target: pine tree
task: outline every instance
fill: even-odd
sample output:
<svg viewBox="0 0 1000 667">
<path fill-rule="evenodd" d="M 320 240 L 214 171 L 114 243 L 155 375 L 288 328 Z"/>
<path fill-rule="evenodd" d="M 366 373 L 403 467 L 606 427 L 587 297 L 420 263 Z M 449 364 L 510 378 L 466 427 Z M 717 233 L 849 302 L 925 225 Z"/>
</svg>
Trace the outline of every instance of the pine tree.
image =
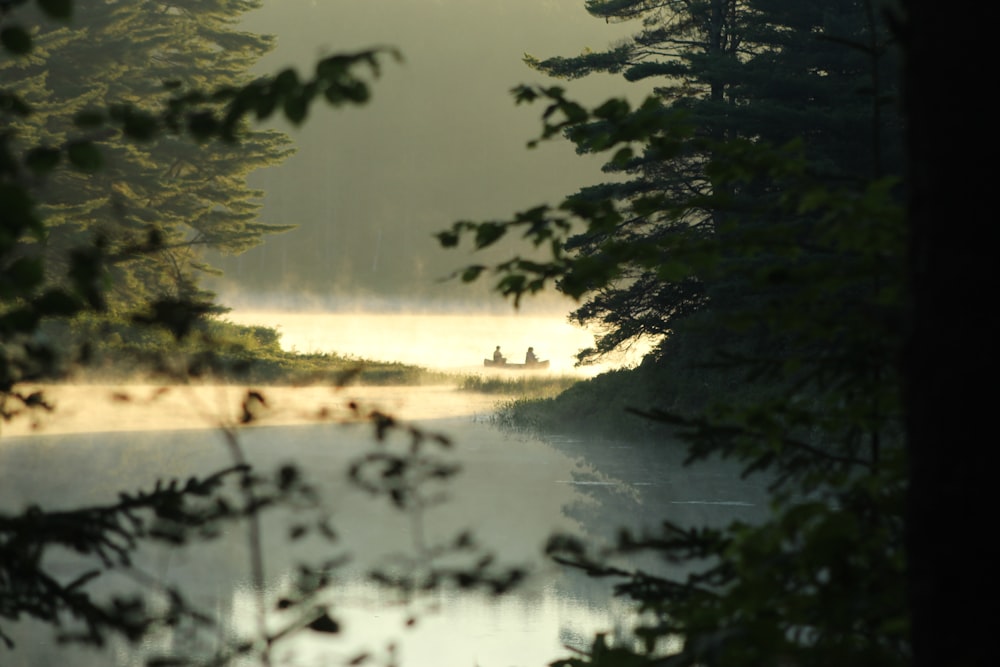
<svg viewBox="0 0 1000 667">
<path fill-rule="evenodd" d="M 585 657 L 554 663 L 566 667 L 642 664 L 717 665 L 906 665 L 911 651 L 905 595 L 903 521 L 906 469 L 899 371 L 904 315 L 905 232 L 897 177 L 899 123 L 880 106 L 895 88 L 883 84 L 887 36 L 870 3 L 830 0 L 819 3 L 771 2 L 646 3 L 625 1 L 590 2 L 587 7 L 644 16 L 646 59 L 677 45 L 694 50 L 678 64 L 630 60 L 630 46 L 581 57 L 580 63 L 634 75 L 673 68 L 669 89 L 692 95 L 672 97 L 664 90 L 634 111 L 619 100 L 588 109 L 569 100 L 561 88 L 520 88 L 520 101 L 546 100 L 543 138 L 566 134 L 584 150 L 613 154 L 610 166 L 629 177 L 568 198 L 557 207 L 538 207 L 500 223 L 458 223 L 439 238 L 449 246 L 471 231 L 478 246 L 488 246 L 515 228 L 536 244 L 550 243 L 552 261 L 530 263 L 517 258 L 497 264 L 500 291 L 518 297 L 556 281 L 568 294 L 586 297 L 591 320 L 603 321 L 623 343 L 636 334 L 637 312 L 661 328 L 658 356 L 633 375 L 657 379 L 653 392 L 628 408 L 671 431 L 665 447 L 684 441 L 692 465 L 721 456 L 743 463 L 745 474 L 765 474 L 771 494 L 771 516 L 754 525 L 736 522 L 722 529 L 678 525 L 665 516 L 661 531 L 620 537 L 620 553 L 658 555 L 667 565 L 661 573 L 617 567 L 572 539 L 554 538 L 549 551 L 558 561 L 619 581 L 616 591 L 635 600 L 644 615 L 633 642 L 611 645 L 599 635 Z M 598 422 L 576 404 L 575 427 L 589 429 Z M 722 34 L 732 36 L 735 52 L 715 50 Z M 563 415 L 574 407 L 571 398 L 552 401 Z M 665 12 L 674 8 L 691 9 L 685 22 Z M 603 399 L 605 386 L 598 377 L 590 390 Z M 657 33 L 655 25 L 696 32 Z M 465 272 L 470 280 L 486 269 L 480 265 Z M 710 29 L 720 17 L 730 21 L 725 29 Z"/>
<path fill-rule="evenodd" d="M 697 2 L 588 1 L 588 11 L 607 20 L 641 20 L 642 28 L 631 41 L 600 53 L 587 53 L 572 58 L 528 59 L 532 66 L 551 75 L 571 79 L 597 72 L 621 73 L 628 81 L 656 80 L 655 97 L 661 106 L 635 112 L 633 122 L 653 122 L 687 128 L 685 132 L 648 141 L 639 154 L 621 150 L 605 169 L 620 178 L 581 191 L 575 198 L 582 204 L 616 201 L 620 222 L 593 227 L 567 240 L 567 249 L 592 263 L 612 262 L 616 276 L 613 283 L 563 282 L 586 299 L 573 315 L 580 324 L 601 326 L 596 348 L 580 356 L 589 361 L 645 335 L 663 341 L 683 318 L 706 309 L 725 310 L 766 298 L 739 281 L 719 280 L 713 268 L 693 266 L 690 258 L 676 255 L 677 246 L 735 246 L 742 236 L 760 234 L 760 211 L 766 211 L 773 231 L 786 224 L 786 234 L 807 234 L 806 215 L 794 214 L 775 219 L 775 205 L 782 197 L 781 188 L 760 164 L 754 178 L 735 186 L 734 173 L 717 170 L 727 152 L 735 156 L 752 144 L 797 145 L 803 169 L 828 183 L 857 184 L 899 169 L 898 119 L 882 107 L 894 92 L 893 61 L 885 46 L 887 36 L 866 2 L 843 0 L 804 4 L 780 0 L 717 0 Z M 601 121 L 567 132 L 580 151 L 604 150 L 609 122 Z M 618 245 L 642 242 L 650 247 L 642 256 L 620 263 Z M 744 261 L 750 271 L 764 256 L 752 258 L 727 257 L 728 262 Z M 672 262 L 674 267 L 667 280 L 662 267 Z"/>
<path fill-rule="evenodd" d="M 200 143 L 188 137 L 159 133 L 138 144 L 105 127 L 93 130 L 94 147 L 80 143 L 77 158 L 91 173 L 56 172 L 41 185 L 46 236 L 26 253 L 43 252 L 51 276 L 64 273 L 69 251 L 88 239 L 100 238 L 104 252 L 112 263 L 108 301 L 114 307 L 129 308 L 158 297 L 197 294 L 199 275 L 212 269 L 202 260 L 205 249 L 233 255 L 260 243 L 264 236 L 290 227 L 267 225 L 258 219 L 263 193 L 247 186 L 246 177 L 252 171 L 279 162 L 291 153 L 290 140 L 278 131 L 255 131 L 238 144 L 223 142 Z M 15 149 L 33 146 L 63 147 L 111 112 L 141 135 L 143 117 L 134 110 L 155 108 L 178 90 L 236 87 L 251 82 L 250 67 L 274 46 L 272 38 L 238 31 L 234 26 L 241 14 L 259 6 L 259 1 L 103 2 L 78 2 L 70 25 L 50 23 L 37 16 L 33 53 L 3 62 L 5 82 L 18 88 L 34 113 L 16 125 Z"/>
</svg>

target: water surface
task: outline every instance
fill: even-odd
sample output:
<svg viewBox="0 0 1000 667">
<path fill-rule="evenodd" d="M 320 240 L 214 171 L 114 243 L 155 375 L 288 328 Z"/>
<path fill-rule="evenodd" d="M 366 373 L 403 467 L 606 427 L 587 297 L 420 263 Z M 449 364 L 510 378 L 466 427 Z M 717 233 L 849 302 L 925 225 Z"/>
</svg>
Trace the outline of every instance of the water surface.
<svg viewBox="0 0 1000 667">
<path fill-rule="evenodd" d="M 642 345 L 598 365 L 576 368 L 576 355 L 580 350 L 595 346 L 593 333 L 569 322 L 565 312 L 492 314 L 482 313 L 426 313 L 294 312 L 271 310 L 238 310 L 226 315 L 227 319 L 237 323 L 269 326 L 279 330 L 283 348 L 303 352 L 332 352 L 383 361 L 395 361 L 447 371 L 482 371 L 484 358 L 491 358 L 497 344 L 510 362 L 523 362 L 528 348 L 532 346 L 540 359 L 549 360 L 551 373 L 591 376 L 609 369 L 636 363 L 649 347 Z"/>
<path fill-rule="evenodd" d="M 176 388 L 68 386 L 51 389 L 55 412 L 5 425 L 0 445 L 0 512 L 19 511 L 31 502 L 50 510 L 114 502 L 119 490 L 149 489 L 159 481 L 212 471 L 233 463 L 220 427 L 235 428 L 246 458 L 264 474 L 290 462 L 318 489 L 321 504 L 308 512 L 325 516 L 336 529 L 338 541 L 289 540 L 289 526 L 305 520 L 303 511 L 279 509 L 264 516 L 262 541 L 267 590 L 258 593 L 253 587 L 246 525 L 234 526 L 215 540 L 174 549 L 150 545 L 139 552 L 137 564 L 145 576 L 176 586 L 216 620 L 225 633 L 252 633 L 261 596 L 272 602 L 284 593 L 298 566 L 348 554 L 352 559 L 339 570 L 333 609 L 343 632 L 331 636 L 308 632 L 276 647 L 275 664 L 314 665 L 342 664 L 366 650 L 381 664 L 447 667 L 542 665 L 588 646 L 597 632 L 613 633 L 635 621 L 627 603 L 611 596 L 611 584 L 556 565 L 543 556 L 543 545 L 552 533 L 570 533 L 597 547 L 610 544 L 620 529 L 653 530 L 664 517 L 683 523 L 721 524 L 736 518 L 752 520 L 765 509 L 765 494 L 758 484 L 740 481 L 737 469 L 720 463 L 689 470 L 682 466 L 683 452 L 675 442 L 632 443 L 549 436 L 544 438 L 498 429 L 490 419 L 497 397 L 458 391 L 454 386 L 261 389 L 267 404 L 251 427 L 237 427 L 247 388 L 206 386 Z M 350 464 L 375 451 L 406 451 L 411 442 L 404 433 L 377 444 L 369 424 L 347 422 L 373 408 L 390 413 L 418 430 L 448 435 L 454 446 L 433 450 L 434 456 L 461 467 L 461 473 L 434 488 L 441 501 L 416 518 L 349 483 Z M 502 597 L 447 588 L 408 597 L 373 583 L 371 570 L 398 567 L 399 559 L 454 540 L 464 530 L 475 536 L 479 554 L 492 554 L 498 568 L 517 566 L 531 574 L 523 584 Z M 359 356 L 382 359 L 408 354 L 445 368 L 452 359 L 484 356 L 501 339 L 515 341 L 518 330 L 546 357 L 542 324 L 520 319 L 510 330 L 493 321 L 451 339 L 443 332 L 461 329 L 455 321 L 434 319 L 437 333 L 426 339 L 411 335 L 401 348 L 378 347 L 403 337 L 388 335 L 370 349 L 338 342 Z M 24 622 L 11 629 L 19 648 L 0 654 L 0 665 L 137 665 L 142 656 L 199 645 L 180 631 L 163 632 L 139 648 L 115 644 L 101 653 L 71 653 L 51 642 L 51 629 Z M 303 331 L 323 338 L 300 349 L 334 345 L 352 319 L 303 319 Z M 45 557 L 67 578 L 79 573 L 80 563 L 71 554 L 53 552 Z M 631 564 L 667 573 L 663 563 L 648 558 Z M 398 319 L 386 330 L 407 331 Z M 569 349 L 568 338 L 552 349 Z"/>
</svg>

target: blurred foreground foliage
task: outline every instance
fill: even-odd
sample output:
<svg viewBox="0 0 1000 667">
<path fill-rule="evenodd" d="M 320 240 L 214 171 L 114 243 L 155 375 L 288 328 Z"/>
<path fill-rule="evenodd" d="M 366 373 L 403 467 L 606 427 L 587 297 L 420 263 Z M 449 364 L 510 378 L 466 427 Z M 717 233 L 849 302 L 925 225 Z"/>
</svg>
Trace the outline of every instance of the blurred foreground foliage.
<svg viewBox="0 0 1000 667">
<path fill-rule="evenodd" d="M 163 80 L 159 69 L 139 78 L 146 92 L 112 87 L 65 105 L 35 105 L 45 91 L 44 56 L 64 40 L 80 39 L 85 48 L 134 44 L 157 33 L 155 25 L 140 35 L 127 17 L 181 19 L 207 11 L 216 28 L 259 4 L 250 0 L 218 3 L 89 3 L 84 0 L 18 0 L 0 3 L 0 43 L 5 66 L 13 62 L 37 74 L 0 87 L 0 402 L 5 420 L 30 410 L 52 410 L 43 392 L 23 387 L 64 380 L 77 372 L 100 378 L 138 369 L 165 381 L 324 382 L 337 385 L 359 380 L 383 383 L 413 381 L 423 370 L 396 364 L 374 364 L 327 355 L 295 355 L 281 352 L 275 331 L 224 322 L 221 310 L 188 274 L 199 263 L 181 251 L 171 231 L 143 225 L 102 196 L 92 200 L 105 208 L 71 206 L 59 197 L 92 196 L 102 177 L 116 174 L 108 157 L 140 156 L 142 147 L 170 145 L 194 155 L 221 154 L 251 139 L 250 124 L 280 116 L 298 125 L 316 102 L 338 107 L 364 104 L 384 59 L 399 57 L 391 48 L 333 54 L 318 61 L 313 73 L 303 77 L 291 69 L 249 81 L 213 79 L 207 68 L 188 81 Z M 279 506 L 299 512 L 289 542 L 311 533 L 333 544 L 338 538 L 308 481 L 293 464 L 265 474 L 249 465 L 240 442 L 240 427 L 254 424 L 267 395 L 252 389 L 244 394 L 240 420 L 218 424 L 233 466 L 217 472 L 205 471 L 185 480 L 162 479 L 151 488 L 127 488 L 105 504 L 63 509 L 33 505 L 16 514 L 0 514 L 0 651 L 15 648 L 10 627 L 22 623 L 47 625 L 57 641 L 102 647 L 121 639 L 137 648 L 164 629 L 209 637 L 169 652 L 139 651 L 150 665 L 225 664 L 246 660 L 269 665 L 275 644 L 302 631 L 329 634 L 340 631 L 330 589 L 344 560 L 333 546 L 325 562 L 303 563 L 276 603 L 267 597 L 261 527 L 262 515 Z M 160 543 L 176 546 L 218 538 L 231 524 L 245 528 L 254 595 L 255 634 L 249 639 L 236 638 L 167 582 L 146 576 L 140 556 L 144 545 Z M 414 531 L 436 496 L 426 489 L 450 478 L 458 468 L 434 454 L 449 447 L 448 438 L 416 429 L 374 409 L 352 404 L 354 420 L 370 424 L 379 450 L 356 461 L 350 478 L 356 486 L 412 517 Z M 418 568 L 438 584 L 501 591 L 522 576 L 486 561 L 472 537 L 460 535 L 444 544 L 417 543 L 412 561 L 377 572 L 389 585 L 412 592 L 407 573 Z M 89 18 L 88 7 L 117 20 L 115 35 L 99 37 L 79 28 L 74 17 Z M 262 42 L 222 30 L 208 58 L 228 67 L 233 44 Z M 58 142 L 32 128 L 33 122 L 61 132 Z M 177 269 L 171 280 L 161 280 L 164 263 Z M 253 225 L 234 247 L 262 231 Z M 67 556 L 79 567 L 59 568 Z M 170 167 L 140 161 L 145 169 Z M 434 564 L 450 555 L 447 569 Z M 150 67 L 170 60 L 153 58 Z"/>
<path fill-rule="evenodd" d="M 40 95 L 40 75 L 21 79 L 0 90 L 0 210 L 2 214 L 0 304 L 0 391 L 10 391 L 15 384 L 62 376 L 68 363 L 86 361 L 90 342 L 72 328 L 79 321 L 90 335 L 90 320 L 108 313 L 109 327 L 118 328 L 125 321 L 165 328 L 179 341 L 187 337 L 196 323 L 218 310 L 187 269 L 179 268 L 167 285 L 161 282 L 163 266 L 199 265 L 198 259 L 185 254 L 192 245 L 173 238 L 180 232 L 115 205 L 116 194 L 109 191 L 93 200 L 105 206 L 102 221 L 83 223 L 95 206 L 69 201 L 106 173 L 105 154 L 124 151 L 131 156 L 142 147 L 167 144 L 194 151 L 194 155 L 252 140 L 251 123 L 281 115 L 293 123 L 303 122 L 312 104 L 323 103 L 336 107 L 364 104 L 370 95 L 368 77 L 377 76 L 384 59 L 400 57 L 393 49 L 374 49 L 332 55 L 318 61 L 313 74 L 303 77 L 291 69 L 249 81 L 231 77 L 215 80 L 198 75 L 189 83 L 166 80 L 159 70 L 147 72 L 143 91 L 111 88 L 84 110 L 77 103 L 51 108 L 31 101 Z M 5 60 L 44 66 L 45 49 L 33 43 L 34 21 L 64 22 L 64 27 L 49 32 L 74 39 L 74 8 L 86 14 L 86 2 L 6 2 L 2 8 Z M 220 26 L 259 3 L 238 2 L 211 8 L 152 3 L 143 9 L 147 18 L 158 8 L 172 16 L 206 10 Z M 58 143 L 32 130 L 33 122 L 64 128 Z M 81 228 L 67 236 L 64 222 L 54 225 L 52 216 L 70 215 Z M 232 71 L 226 49 L 212 48 L 208 57 Z M 238 41 L 248 36 L 217 31 L 212 39 Z M 116 33 L 102 36 L 111 46 L 120 45 L 122 26 Z M 147 199 L 144 211 L 155 213 L 157 202 Z M 196 237 L 219 235 L 203 228 Z M 126 11 L 126 7 L 101 7 L 103 11 Z M 47 330 L 60 334 L 59 339 L 44 335 Z M 231 203 L 215 201 L 208 209 Z M 64 187 L 46 189 L 56 182 Z M 118 185 L 127 186 L 128 175 Z"/>
<path fill-rule="evenodd" d="M 157 320 L 167 315 L 151 309 L 137 316 L 83 313 L 69 320 L 46 322 L 41 331 L 50 340 L 65 341 L 82 340 L 89 341 L 78 351 L 79 357 L 67 378 L 77 382 L 130 384 L 139 382 L 170 383 L 194 381 L 224 384 L 246 384 L 282 386 L 326 384 L 336 386 L 352 384 L 379 385 L 418 385 L 454 381 L 443 373 L 397 362 L 378 361 L 330 353 L 287 351 L 280 346 L 280 332 L 267 326 L 237 324 L 226 320 L 224 315 L 195 317 L 182 338 Z"/>
</svg>

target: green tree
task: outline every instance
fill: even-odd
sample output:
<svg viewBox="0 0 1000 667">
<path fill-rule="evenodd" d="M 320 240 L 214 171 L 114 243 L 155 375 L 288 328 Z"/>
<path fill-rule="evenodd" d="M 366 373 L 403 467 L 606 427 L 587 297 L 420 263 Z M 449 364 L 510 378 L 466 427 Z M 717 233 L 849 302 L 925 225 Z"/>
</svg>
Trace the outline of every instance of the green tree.
<svg viewBox="0 0 1000 667">
<path fill-rule="evenodd" d="M 183 338 L 199 315 L 214 309 L 196 283 L 202 248 L 213 247 L 234 252 L 251 245 L 276 228 L 255 220 L 258 193 L 245 186 L 246 171 L 278 159 L 288 151 L 285 138 L 270 132 L 252 132 L 248 121 L 281 113 L 293 123 L 303 122 L 313 101 L 322 100 L 333 106 L 364 103 L 370 94 L 366 82 L 353 72 L 361 65 L 378 72 L 378 50 L 339 54 L 318 61 L 314 74 L 303 78 L 293 68 L 250 82 L 238 58 L 256 59 L 268 46 L 268 40 L 232 31 L 229 23 L 255 3 L 198 3 L 192 8 L 170 3 L 144 5 L 142 16 L 131 3 L 96 3 L 94 22 L 81 31 L 51 21 L 69 18 L 75 3 L 43 0 L 5 4 L 0 33 L 11 62 L 11 84 L 0 93 L 3 126 L 0 141 L 5 233 L 0 239 L 0 261 L 7 277 L 1 289 L 0 329 L 6 342 L 0 360 L 0 386 L 9 393 L 16 382 L 58 375 L 69 350 L 62 335 L 74 315 L 85 312 L 120 322 L 159 322 Z M 71 97 L 72 78 L 61 79 L 64 91 L 47 86 L 47 79 L 60 80 L 60 67 L 86 77 L 85 61 L 75 62 L 75 50 L 58 46 L 75 42 L 106 68 L 82 94 L 83 101 Z M 132 47 L 156 72 L 146 80 L 128 57 Z M 32 54 L 36 42 L 43 56 L 60 53 L 65 63 L 53 62 L 54 73 Z M 175 57 L 190 80 L 173 78 L 170 61 Z M 92 40 L 92 30 L 108 40 L 107 54 Z M 212 178 L 197 177 L 191 167 L 210 170 Z M 158 11 L 159 23 L 141 22 Z M 195 49 L 187 61 L 187 38 Z"/>
<path fill-rule="evenodd" d="M 534 68 L 556 77 L 572 79 L 599 72 L 622 74 L 629 81 L 657 82 L 653 99 L 631 121 L 638 126 L 660 114 L 675 114 L 674 126 L 686 125 L 686 135 L 660 134 L 640 145 L 622 147 L 605 166 L 618 179 L 583 190 L 574 197 L 582 203 L 615 202 L 614 214 L 566 239 L 566 249 L 594 266 L 606 261 L 610 266 L 589 285 L 585 275 L 562 277 L 567 290 L 585 298 L 572 317 L 581 324 L 600 327 L 596 348 L 580 356 L 586 362 L 645 336 L 663 342 L 679 320 L 709 306 L 718 311 L 748 299 L 746 288 L 713 279 L 710 271 L 676 255 L 677 245 L 710 244 L 724 235 L 753 234 L 764 209 L 773 220 L 781 190 L 764 170 L 737 187 L 728 174 L 711 170 L 723 142 L 799 143 L 805 169 L 832 183 L 847 183 L 899 172 L 898 114 L 883 109 L 895 89 L 894 60 L 886 46 L 888 36 L 869 3 L 850 0 L 809 4 L 780 1 L 714 0 L 707 2 L 587 2 L 588 12 L 608 20 L 641 22 L 641 29 L 632 39 L 609 50 L 569 58 L 527 59 Z M 602 151 L 615 136 L 607 131 L 608 119 L 600 118 L 588 126 L 575 125 L 567 134 L 581 152 Z M 622 261 L 618 244 L 649 244 L 644 256 Z M 772 223 L 798 225 L 805 235 L 807 215 L 800 213 Z M 664 281 L 663 265 L 673 262 L 672 277 Z M 615 279 L 602 280 L 610 270 Z"/>
<path fill-rule="evenodd" d="M 3 61 L 5 85 L 18 90 L 21 99 L 33 113 L 8 125 L 12 150 L 36 149 L 36 166 L 43 171 L 45 154 L 37 149 L 65 147 L 86 173 L 55 171 L 31 191 L 40 198 L 39 212 L 46 220 L 46 235 L 24 253 L 42 253 L 51 271 L 65 270 L 71 250 L 98 236 L 112 265 L 107 296 L 115 307 L 132 308 L 148 299 L 196 293 L 199 273 L 213 270 L 202 260 L 206 249 L 236 254 L 260 243 L 266 234 L 290 228 L 265 224 L 258 219 L 263 193 L 248 187 L 245 176 L 252 171 L 279 162 L 291 152 L 290 140 L 280 132 L 260 130 L 244 134 L 239 143 L 194 142 L 185 137 L 157 133 L 155 125 L 132 109 L 164 104 L 181 84 L 187 89 L 232 88 L 250 83 L 250 67 L 274 46 L 271 38 L 238 31 L 235 27 L 240 15 L 259 6 L 261 2 L 240 0 L 221 2 L 76 2 L 73 26 L 42 18 L 42 12 L 21 10 L 22 20 L 32 24 L 30 53 Z M 99 125 L 109 116 L 129 126 L 131 138 Z M 93 139 L 91 144 L 78 143 L 81 136 Z"/>
<path fill-rule="evenodd" d="M 589 299 L 588 308 L 622 334 L 606 351 L 636 334 L 627 327 L 643 294 L 666 295 L 647 315 L 665 337 L 654 369 L 666 389 L 630 406 L 632 412 L 670 427 L 687 445 L 691 464 L 719 456 L 739 460 L 748 474 L 766 474 L 772 483 L 773 517 L 757 526 L 735 523 L 721 530 L 665 522 L 661 534 L 623 535 L 618 548 L 627 553 L 648 552 L 685 567 L 664 575 L 612 566 L 570 538 L 554 537 L 549 549 L 556 559 L 598 576 L 615 577 L 647 621 L 630 643 L 612 645 L 599 636 L 587 656 L 563 661 L 563 665 L 907 664 L 912 656 L 905 595 L 903 517 L 906 471 L 899 365 L 905 302 L 905 231 L 897 167 L 901 122 L 882 110 L 897 84 L 883 78 L 889 33 L 873 4 L 831 1 L 820 3 L 588 3 L 588 7 L 647 15 L 646 27 L 658 40 L 666 34 L 652 28 L 679 6 L 705 11 L 695 20 L 667 24 L 694 30 L 711 56 L 688 53 L 693 95 L 675 100 L 659 92 L 633 111 L 624 101 L 611 101 L 590 110 L 570 100 L 561 88 L 518 88 L 518 101 L 545 101 L 543 138 L 565 135 L 588 151 L 607 151 L 612 168 L 634 168 L 633 178 L 569 197 L 556 207 L 538 207 L 500 222 L 459 222 L 439 237 L 448 246 L 470 234 L 478 247 L 515 232 L 551 249 L 550 261 L 514 259 L 495 265 L 499 290 L 516 298 L 554 283 L 571 295 Z M 732 56 L 711 51 L 711 18 L 739 18 Z M 627 46 L 599 56 L 584 55 L 580 64 L 627 66 Z M 630 65 L 635 76 L 665 70 L 642 61 Z M 703 301 L 671 301 L 686 288 Z M 700 400 L 678 405 L 674 399 L 696 391 Z M 473 280 L 488 268 L 474 265 L 462 277 Z"/>
</svg>

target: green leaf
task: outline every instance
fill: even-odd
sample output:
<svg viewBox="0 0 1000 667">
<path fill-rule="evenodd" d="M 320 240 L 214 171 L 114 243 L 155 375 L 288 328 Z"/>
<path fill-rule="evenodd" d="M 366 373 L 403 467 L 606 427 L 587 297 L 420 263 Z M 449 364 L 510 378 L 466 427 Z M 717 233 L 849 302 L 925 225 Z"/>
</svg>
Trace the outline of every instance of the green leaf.
<svg viewBox="0 0 1000 667">
<path fill-rule="evenodd" d="M 32 332 L 37 328 L 39 320 L 39 314 L 32 308 L 18 308 L 18 309 L 8 312 L 0 316 L 0 333 L 10 334 L 13 333 L 25 333 Z"/>
<path fill-rule="evenodd" d="M 370 92 L 367 85 L 360 81 L 349 81 L 347 82 L 336 82 L 325 88 L 324 95 L 331 104 L 338 105 L 346 100 L 358 104 L 364 104 L 370 99 Z"/>
<path fill-rule="evenodd" d="M 52 171 L 58 164 L 61 158 L 61 152 L 56 148 L 39 147 L 28 152 L 25 158 L 25 165 L 36 174 L 43 174 Z"/>
<path fill-rule="evenodd" d="M 325 613 L 307 625 L 308 628 L 314 631 L 327 634 L 336 634 L 340 632 L 340 627 L 338 622 Z"/>
<path fill-rule="evenodd" d="M 480 265 L 473 265 L 465 268 L 461 274 L 461 281 L 467 283 L 475 281 L 485 269 L 487 267 Z"/>
<path fill-rule="evenodd" d="M 296 92 L 300 86 L 298 75 L 294 69 L 285 69 L 278 74 L 275 78 L 273 84 L 274 89 L 280 94 L 284 96 L 289 96 Z"/>
<path fill-rule="evenodd" d="M 74 117 L 73 121 L 76 127 L 85 128 L 99 127 L 106 122 L 106 118 L 103 112 L 94 110 L 78 112 Z"/>
<path fill-rule="evenodd" d="M 297 125 L 301 124 L 304 120 L 308 111 L 308 105 L 307 100 L 302 94 L 292 94 L 285 98 L 283 106 L 284 113 L 288 120 Z"/>
<path fill-rule="evenodd" d="M 155 117 L 149 114 L 133 111 L 127 115 L 123 128 L 126 135 L 136 140 L 145 141 L 149 140 L 156 136 L 158 129 L 158 123 Z"/>
<path fill-rule="evenodd" d="M 32 110 L 21 98 L 7 91 L 0 90 L 0 111 L 12 113 L 23 117 L 29 115 Z"/>
<path fill-rule="evenodd" d="M 634 156 L 633 150 L 629 147 L 625 147 L 618 150 L 612 158 L 611 163 L 614 167 L 620 168 L 625 166 Z"/>
<path fill-rule="evenodd" d="M 435 235 L 442 247 L 446 248 L 455 247 L 459 244 L 460 235 L 454 231 L 443 231 L 436 234 Z"/>
<path fill-rule="evenodd" d="M 38 4 L 49 17 L 66 19 L 72 17 L 72 10 L 73 0 L 38 0 Z"/>
<path fill-rule="evenodd" d="M 618 98 L 613 98 L 608 100 L 596 108 L 593 113 L 598 118 L 610 120 L 611 119 L 619 119 L 625 117 L 630 111 L 629 103 L 625 100 Z"/>
<path fill-rule="evenodd" d="M 278 99 L 278 95 L 272 91 L 265 92 L 261 91 L 256 94 L 253 98 L 253 107 L 257 118 L 262 120 L 270 117 L 273 113 L 277 105 Z"/>
<path fill-rule="evenodd" d="M 27 31 L 17 26 L 10 26 L 0 30 L 0 44 L 8 51 L 15 54 L 22 55 L 30 52 L 32 45 L 32 41 L 30 36 Z"/>
<path fill-rule="evenodd" d="M 191 134 L 198 140 L 205 140 L 217 133 L 219 129 L 219 123 L 210 112 L 205 111 L 190 114 L 188 118 L 188 128 Z"/>
<path fill-rule="evenodd" d="M 26 189 L 9 184 L 0 183 L 0 209 L 3 213 L 4 232 L 18 236 L 24 227 L 33 228 L 38 227 L 38 222 L 33 213 L 33 201 L 25 190 Z"/>
<path fill-rule="evenodd" d="M 67 149 L 67 153 L 69 160 L 74 166 L 83 171 L 92 172 L 99 170 L 103 164 L 103 157 L 99 148 L 90 141 L 76 141 L 69 144 Z"/>
<path fill-rule="evenodd" d="M 27 291 L 39 285 L 43 281 L 44 271 L 40 258 L 33 258 L 23 257 L 16 260 L 7 268 L 3 271 L 3 280 L 4 286 L 13 285 L 19 291 Z"/>
<path fill-rule="evenodd" d="M 491 245 L 504 236 L 506 232 L 506 227 L 498 223 L 482 223 L 476 228 L 475 235 L 475 246 L 480 249 Z"/>
<path fill-rule="evenodd" d="M 35 305 L 40 314 L 44 316 L 70 316 L 76 314 L 80 310 L 82 305 L 79 300 L 62 290 L 54 289 L 46 292 L 36 300 Z"/>
</svg>

